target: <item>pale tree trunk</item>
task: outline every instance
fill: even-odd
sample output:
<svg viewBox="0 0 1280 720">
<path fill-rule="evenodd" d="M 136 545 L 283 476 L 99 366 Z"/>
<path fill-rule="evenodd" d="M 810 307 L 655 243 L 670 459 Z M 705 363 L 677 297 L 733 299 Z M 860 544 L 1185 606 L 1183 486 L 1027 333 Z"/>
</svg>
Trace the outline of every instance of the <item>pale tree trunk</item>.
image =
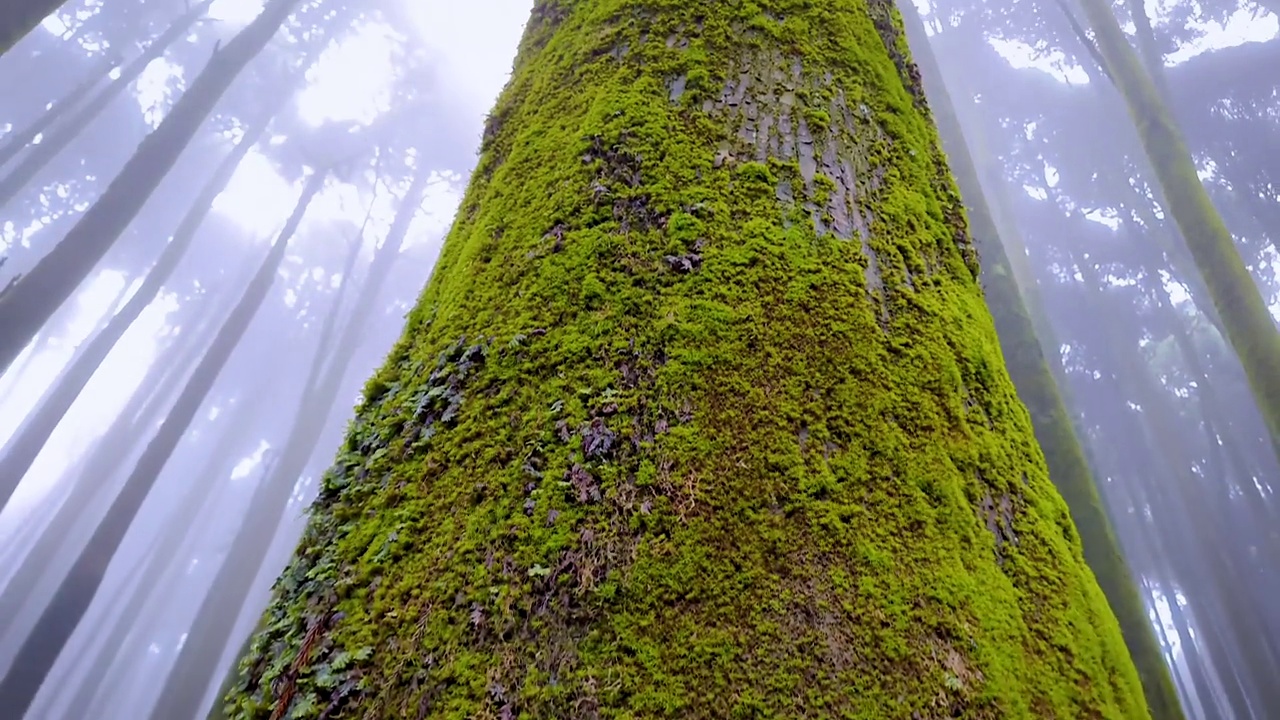
<svg viewBox="0 0 1280 720">
<path fill-rule="evenodd" d="M 0 460 L 0 509 L 7 502 L 13 491 L 61 420 L 107 356 L 168 281 L 192 244 L 199 229 L 212 209 L 213 200 L 225 189 L 239 164 L 265 130 L 277 107 L 273 108 L 249 127 L 239 143 L 222 162 L 196 198 L 154 266 L 128 301 L 87 344 L 25 422 L 20 432 L 7 444 L 8 450 Z"/>
<path fill-rule="evenodd" d="M 0 146 L 0 167 L 10 162 L 38 136 L 47 133 L 55 123 L 80 104 L 93 88 L 119 64 L 119 57 L 114 48 L 108 50 L 106 54 L 76 86 L 23 129 L 14 131 L 5 136 L 3 146 Z"/>
<path fill-rule="evenodd" d="M 173 407 L 145 449 L 86 546 L 42 613 L 33 630 L 26 638 L 8 672 L 0 681 L 0 705 L 20 716 L 27 710 L 52 666 L 92 601 L 115 553 L 148 493 L 211 389 L 220 372 L 267 296 L 285 255 L 285 251 L 310 202 L 323 186 L 326 174 L 317 171 L 309 180 L 296 208 L 239 301 L 221 327 L 211 346 L 196 366 Z"/>
<path fill-rule="evenodd" d="M 167 30 L 152 41 L 144 52 L 125 65 L 119 75 L 63 123 L 52 130 L 39 144 L 31 148 L 14 167 L 0 179 L 0 210 L 6 206 L 61 152 L 77 137 L 116 99 L 127 91 L 151 62 L 164 54 L 168 47 L 188 33 L 197 20 L 202 17 L 212 0 L 202 0 L 169 26 Z"/>
<path fill-rule="evenodd" d="M 1172 421 L 1177 412 L 1169 406 L 1167 391 L 1158 386 L 1150 371 L 1139 364 L 1137 345 L 1121 330 L 1124 324 L 1113 321 L 1106 323 L 1113 365 L 1129 397 L 1142 408 L 1144 426 L 1169 473 L 1166 486 L 1148 496 L 1157 522 L 1187 529 L 1192 549 L 1187 559 L 1189 566 L 1203 569 L 1209 573 L 1191 592 L 1212 594 L 1223 606 L 1222 620 L 1227 624 L 1227 640 L 1245 656 L 1255 694 L 1255 705 L 1267 718 L 1280 713 L 1280 695 L 1266 678 L 1276 677 L 1280 667 L 1268 635 L 1260 630 L 1259 620 L 1263 611 L 1253 589 L 1245 585 L 1237 558 L 1231 554 L 1221 536 L 1220 517 L 1213 512 L 1216 504 L 1192 469 L 1193 461 L 1187 455 Z M 1097 271 L 1090 260 L 1074 258 L 1075 265 L 1086 285 L 1096 293 L 1103 287 Z M 1107 317 L 1106 307 L 1097 307 L 1097 317 Z"/>
<path fill-rule="evenodd" d="M 0 593 L 0 639 L 21 640 L 7 636 L 19 623 L 20 611 L 40 595 L 41 582 L 67 552 L 77 553 L 88 535 L 87 530 L 98 518 L 93 515 L 96 510 L 107 505 L 119 487 L 116 478 L 135 446 L 135 440 L 162 418 L 172 399 L 187 377 L 188 370 L 202 355 L 211 332 L 183 333 L 176 343 L 160 353 L 125 406 L 87 456 L 82 468 L 70 485 L 66 498 L 54 511 L 45 529 L 14 571 Z M 0 670 L 8 664 L 5 650 L 11 649 L 7 643 L 0 650 Z"/>
<path fill-rule="evenodd" d="M 0 295 L 0 373 L 7 367 L 37 333 L 42 325 L 74 292 L 129 225 L 241 71 L 266 47 L 299 0 L 269 0 L 260 15 L 234 38 L 221 47 L 155 131 L 148 135 L 105 191 L 61 241 L 25 275 Z"/>
<path fill-rule="evenodd" d="M 238 422 L 236 418 L 249 417 L 270 399 L 270 385 L 262 383 L 241 399 L 247 406 L 233 408 L 228 424 L 213 447 L 206 468 L 197 474 L 180 501 L 168 515 L 152 552 L 135 583 L 127 591 L 120 610 L 111 620 L 102 642 L 84 661 L 85 672 L 64 712 L 67 718 L 88 718 L 95 698 L 114 670 L 127 671 L 137 659 L 125 654 L 124 644 L 131 632 L 143 633 L 152 626 L 141 615 L 148 598 L 163 590 L 161 581 L 187 546 L 187 541 L 201 514 L 224 483 L 237 458 L 237 451 L 245 447 L 250 439 L 251 424 Z"/>
<path fill-rule="evenodd" d="M 410 224 L 424 196 L 430 173 L 425 170 L 418 171 L 403 201 L 386 239 L 376 253 L 348 315 L 338 297 L 329 315 L 296 412 L 293 427 L 282 448 L 277 464 L 256 489 L 233 543 L 197 613 L 196 618 L 151 713 L 151 720 L 199 716 L 201 703 L 239 615 L 266 558 L 271 539 L 280 525 L 297 481 L 313 454 L 338 398 L 342 382 L 359 347 L 364 329 L 404 242 Z M 343 313 L 349 317 L 341 334 L 332 336 Z"/>
<path fill-rule="evenodd" d="M 1148 158 L 1164 194 L 1168 213 L 1174 218 L 1201 274 L 1212 302 L 1221 319 L 1226 338 L 1239 357 L 1257 403 L 1267 423 L 1274 449 L 1280 457 L 1280 334 L 1262 296 L 1234 245 L 1234 240 L 1197 175 L 1195 164 L 1174 118 L 1136 52 L 1132 49 L 1106 0 L 1080 0 L 1112 79 L 1124 98 Z"/>
</svg>

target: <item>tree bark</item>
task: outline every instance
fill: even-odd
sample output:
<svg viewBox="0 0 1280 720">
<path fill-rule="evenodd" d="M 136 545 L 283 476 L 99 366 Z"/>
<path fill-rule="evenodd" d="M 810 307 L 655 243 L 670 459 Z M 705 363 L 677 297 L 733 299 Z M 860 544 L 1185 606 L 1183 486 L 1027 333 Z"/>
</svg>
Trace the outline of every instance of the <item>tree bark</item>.
<svg viewBox="0 0 1280 720">
<path fill-rule="evenodd" d="M 239 301 L 223 324 L 208 351 L 200 360 L 171 410 L 137 461 L 136 465 L 82 552 L 40 616 L 32 633 L 26 637 L 10 670 L 0 681 L 0 706 L 19 717 L 25 713 L 66 642 L 91 603 L 114 555 L 146 496 L 211 389 L 218 375 L 266 297 L 283 260 L 289 240 L 296 230 L 310 202 L 323 186 L 326 174 L 317 172 L 309 180 L 296 208 Z"/>
<path fill-rule="evenodd" d="M 1029 421 L 1004 370 L 961 205 L 926 112 L 896 10 L 888 0 L 649 3 L 642 0 L 537 0 L 511 78 L 486 126 L 480 161 L 436 269 L 397 346 L 371 382 L 334 468 L 327 474 L 296 557 L 283 576 L 230 702 L 230 717 L 804 717 L 1150 717 L 1116 619 L 1087 567 L 1067 508 L 1050 482 Z"/>
<path fill-rule="evenodd" d="M 0 296 L 0 372 L 7 368 L 49 317 L 71 296 L 140 210 L 153 190 L 159 185 L 196 132 L 244 67 L 266 46 L 299 0 L 268 0 L 260 16 L 215 53 L 203 72 L 197 77 L 156 130 L 149 135 L 104 192 L 62 240 L 26 274 Z"/>
<path fill-rule="evenodd" d="M 168 244 L 141 284 L 128 301 L 89 342 L 58 380 L 24 424 L 19 433 L 8 444 L 9 450 L 0 460 L 0 510 L 7 503 L 14 490 L 63 417 L 115 345 L 157 295 L 186 254 L 218 195 L 225 189 L 239 164 L 265 130 L 278 107 L 273 105 L 263 116 L 247 129 L 239 144 L 227 155 L 198 195 Z"/>
</svg>

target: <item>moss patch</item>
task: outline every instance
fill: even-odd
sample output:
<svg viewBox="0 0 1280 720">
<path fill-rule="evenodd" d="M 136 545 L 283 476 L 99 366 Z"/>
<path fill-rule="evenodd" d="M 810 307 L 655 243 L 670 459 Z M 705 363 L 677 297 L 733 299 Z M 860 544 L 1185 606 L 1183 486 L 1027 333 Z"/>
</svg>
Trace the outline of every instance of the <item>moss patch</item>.
<svg viewBox="0 0 1280 720">
<path fill-rule="evenodd" d="M 551 717 L 1146 718 L 1141 692 L 1114 620 L 1086 567 L 1066 508 L 1049 483 L 1029 423 L 1003 368 L 959 200 L 927 117 L 915 104 L 911 66 L 892 5 L 855 0 L 722 3 L 708 0 L 538 1 L 512 77 L 486 127 L 483 154 L 435 273 L 395 349 L 373 380 L 291 566 L 284 575 L 228 704 L 230 718 Z"/>
</svg>

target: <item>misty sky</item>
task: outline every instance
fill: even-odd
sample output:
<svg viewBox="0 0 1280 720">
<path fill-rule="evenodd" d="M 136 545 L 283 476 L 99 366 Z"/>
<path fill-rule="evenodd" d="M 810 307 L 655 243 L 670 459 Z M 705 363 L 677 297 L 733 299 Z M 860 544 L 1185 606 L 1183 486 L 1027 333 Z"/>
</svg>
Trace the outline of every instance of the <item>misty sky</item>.
<svg viewBox="0 0 1280 720">
<path fill-rule="evenodd" d="M 476 146 L 483 118 L 508 75 L 514 52 L 532 0 L 486 0 L 482 3 L 423 2 L 419 0 L 390 0 L 405 3 L 414 26 L 398 30 L 431 52 L 445 102 L 432 104 L 458 116 L 471 131 L 468 137 L 442 138 L 438 141 Z M 119 410 L 145 372 L 175 301 L 162 297 L 143 313 L 85 390 L 66 420 L 59 426 L 0 521 L 0 534 L 87 447 Z M 395 30 L 385 26 L 365 26 L 320 58 L 298 103 L 298 113 L 310 125 L 332 120 L 369 122 L 388 106 L 393 67 L 388 45 Z M 88 337 L 125 281 L 119 274 L 98 273 L 74 301 L 77 307 L 68 343 L 54 345 L 20 373 L 11 373 L 0 382 L 0 438 L 11 434 L 72 355 L 74 344 Z M 216 201 L 214 209 L 231 217 L 265 246 L 295 203 L 301 183 L 288 183 L 276 174 L 271 161 L 255 151 L 248 156 L 226 192 Z M 1253 15 L 1241 9 L 1224 27 L 1208 28 L 1201 42 L 1170 57 L 1170 65 L 1206 50 L 1275 37 L 1280 30 L 1274 15 Z M 456 207 L 465 177 L 456 173 L 437 178 L 409 241 L 433 245 L 435 251 Z M 154 126 L 189 80 L 181 68 L 159 58 L 136 84 L 138 107 Z M 301 233 L 343 216 L 358 221 L 366 212 L 368 200 L 351 186 L 331 183 L 309 212 Z M 1036 58 L 1029 47 L 1017 42 L 996 41 L 992 44 L 1015 67 L 1036 67 L 1068 83 L 1085 80 L 1081 68 L 1065 66 L 1060 52 Z M 226 23 L 228 33 L 251 20 L 261 6 L 261 0 L 216 0 L 210 14 Z M 379 224 L 388 224 L 395 205 L 391 193 L 382 192 L 375 214 Z M 58 33 L 60 22 L 51 18 L 44 29 Z M 253 464 L 246 461 L 237 474 L 249 474 Z M 928 0 L 916 0 L 927 14 Z"/>
</svg>

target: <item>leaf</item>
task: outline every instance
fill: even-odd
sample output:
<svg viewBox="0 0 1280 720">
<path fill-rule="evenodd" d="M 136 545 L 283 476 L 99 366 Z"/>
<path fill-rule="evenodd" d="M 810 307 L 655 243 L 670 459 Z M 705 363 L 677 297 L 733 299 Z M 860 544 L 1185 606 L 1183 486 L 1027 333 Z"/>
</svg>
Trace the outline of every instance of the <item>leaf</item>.
<svg viewBox="0 0 1280 720">
<path fill-rule="evenodd" d="M 340 681 L 340 677 L 334 674 L 329 666 L 321 666 L 317 671 L 313 681 L 317 687 L 325 689 L 331 689 L 337 686 Z"/>
<path fill-rule="evenodd" d="M 349 667 L 352 660 L 352 654 L 344 650 L 336 653 L 330 664 L 331 669 L 335 671 L 340 671 Z"/>
<path fill-rule="evenodd" d="M 301 720 L 304 718 L 310 718 L 316 715 L 319 708 L 315 698 L 312 694 L 308 693 L 297 698 L 294 702 L 288 716 L 292 720 Z"/>
<path fill-rule="evenodd" d="M 539 564 L 536 564 L 528 570 L 528 575 L 531 577 L 544 577 L 550 574 L 550 569 Z"/>
</svg>

